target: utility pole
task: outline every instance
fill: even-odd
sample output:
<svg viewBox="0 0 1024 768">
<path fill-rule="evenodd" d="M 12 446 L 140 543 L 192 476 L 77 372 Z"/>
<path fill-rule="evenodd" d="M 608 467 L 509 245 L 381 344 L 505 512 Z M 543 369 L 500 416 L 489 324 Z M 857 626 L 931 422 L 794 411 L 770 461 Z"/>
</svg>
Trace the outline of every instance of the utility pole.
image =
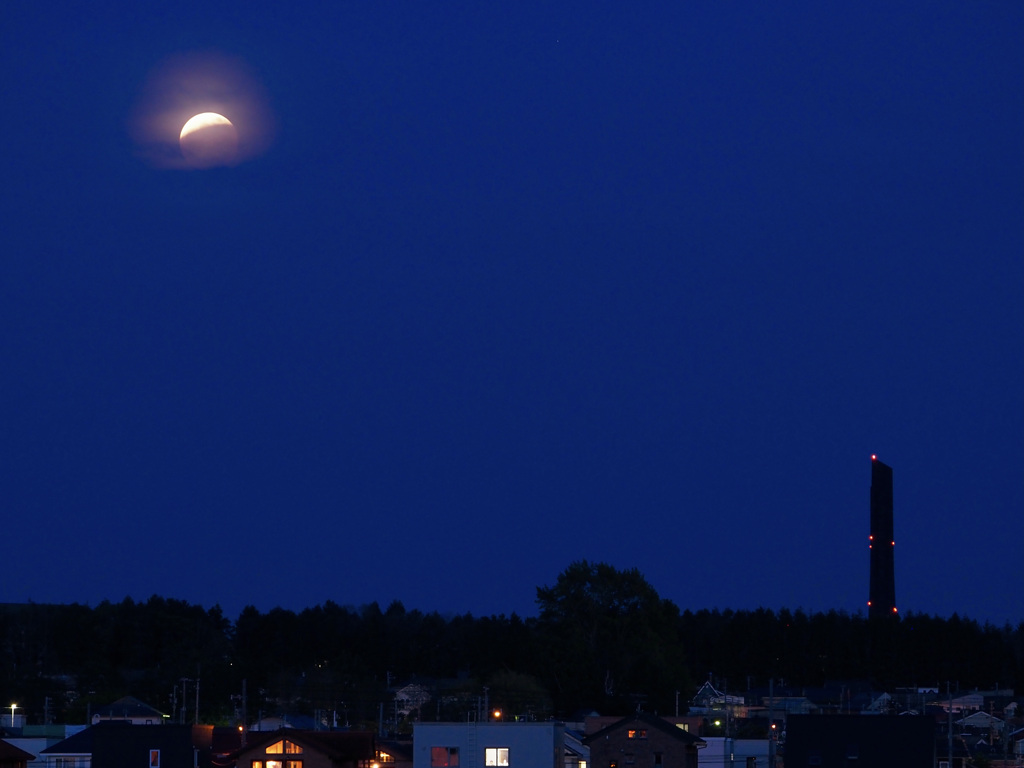
<svg viewBox="0 0 1024 768">
<path fill-rule="evenodd" d="M 953 714 L 952 695 L 950 691 L 950 684 L 947 679 L 948 714 L 948 744 L 947 742 L 948 752 L 949 768 L 953 768 Z"/>
<path fill-rule="evenodd" d="M 180 714 L 179 723 L 183 725 L 186 723 L 187 711 L 187 684 L 190 680 L 187 678 L 182 678 L 178 681 L 182 684 L 182 702 Z"/>
<path fill-rule="evenodd" d="M 242 684 L 242 712 L 241 735 L 241 745 L 243 748 L 246 744 L 247 718 L 247 679 L 243 679 Z"/>
</svg>

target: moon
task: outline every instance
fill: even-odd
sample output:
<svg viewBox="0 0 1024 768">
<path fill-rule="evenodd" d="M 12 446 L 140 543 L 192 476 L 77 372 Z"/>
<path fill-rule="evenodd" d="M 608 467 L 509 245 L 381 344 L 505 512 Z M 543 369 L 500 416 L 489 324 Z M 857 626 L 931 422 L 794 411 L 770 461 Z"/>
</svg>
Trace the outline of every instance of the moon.
<svg viewBox="0 0 1024 768">
<path fill-rule="evenodd" d="M 179 142 L 182 154 L 189 165 L 194 168 L 208 168 L 233 165 L 238 161 L 238 132 L 229 119 L 220 114 L 212 112 L 204 112 L 191 117 L 182 127 L 179 138 Z"/>
</svg>

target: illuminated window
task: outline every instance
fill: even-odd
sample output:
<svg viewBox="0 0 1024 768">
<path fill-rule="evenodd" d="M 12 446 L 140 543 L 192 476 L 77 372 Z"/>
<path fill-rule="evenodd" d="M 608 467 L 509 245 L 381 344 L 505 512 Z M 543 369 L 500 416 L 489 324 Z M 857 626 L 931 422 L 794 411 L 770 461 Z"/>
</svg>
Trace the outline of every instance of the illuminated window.
<svg viewBox="0 0 1024 768">
<path fill-rule="evenodd" d="M 257 760 L 253 760 L 251 763 L 251 768 L 264 768 L 263 761 Z"/>
<path fill-rule="evenodd" d="M 283 768 L 283 761 L 277 760 L 269 760 L 265 762 L 266 768 Z"/>
<path fill-rule="evenodd" d="M 509 766 L 509 748 L 485 748 L 485 766 Z"/>
<path fill-rule="evenodd" d="M 266 750 L 266 754 L 303 754 L 302 747 L 291 741 L 285 740 L 281 740 L 269 745 Z"/>
<path fill-rule="evenodd" d="M 394 756 L 384 751 L 378 751 L 378 761 L 382 763 L 391 763 L 395 761 Z"/>
<path fill-rule="evenodd" d="M 453 768 L 459 765 L 459 756 L 458 747 L 431 747 L 431 768 Z"/>
<path fill-rule="evenodd" d="M 587 762 L 584 760 L 579 760 L 577 764 L 577 768 L 587 768 Z"/>
<path fill-rule="evenodd" d="M 637 730 L 633 729 L 629 729 L 627 733 L 629 739 L 647 739 L 647 733 L 646 729 L 641 729 Z"/>
</svg>

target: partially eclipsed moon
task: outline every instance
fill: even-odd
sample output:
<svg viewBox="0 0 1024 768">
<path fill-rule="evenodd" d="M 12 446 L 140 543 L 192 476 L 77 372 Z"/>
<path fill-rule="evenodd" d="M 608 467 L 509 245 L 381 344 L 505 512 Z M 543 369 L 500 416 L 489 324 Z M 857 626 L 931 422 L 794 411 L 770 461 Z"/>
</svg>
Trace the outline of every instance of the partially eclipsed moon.
<svg viewBox="0 0 1024 768">
<path fill-rule="evenodd" d="M 212 112 L 204 112 L 194 116 L 185 123 L 180 132 L 179 142 L 183 156 L 190 166 L 197 168 L 206 168 L 236 164 L 238 155 L 238 134 L 233 124 L 225 116 Z"/>
</svg>

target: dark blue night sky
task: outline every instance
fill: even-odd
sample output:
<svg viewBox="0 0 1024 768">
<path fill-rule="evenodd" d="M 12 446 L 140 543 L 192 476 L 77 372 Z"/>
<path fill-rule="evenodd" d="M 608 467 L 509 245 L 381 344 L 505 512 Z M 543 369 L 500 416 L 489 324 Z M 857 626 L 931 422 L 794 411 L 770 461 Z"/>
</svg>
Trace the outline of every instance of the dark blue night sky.
<svg viewBox="0 0 1024 768">
<path fill-rule="evenodd" d="M 14 3 L 5 4 L 0 32 L 4 164 L 0 198 L 0 498 L 5 556 L 0 602 L 86 602 L 159 595 L 238 610 L 400 601 L 409 609 L 533 615 L 535 591 L 580 558 L 639 568 L 659 593 L 683 608 L 864 609 L 868 587 L 868 501 L 872 452 L 895 469 L 896 600 L 902 611 L 1024 621 L 1024 6 L 1017 2 L 879 3 L 310 3 Z M 268 150 L 235 167 L 196 171 L 153 167 L 128 128 L 161 64 L 188 52 L 243 62 L 277 127 Z"/>
</svg>

